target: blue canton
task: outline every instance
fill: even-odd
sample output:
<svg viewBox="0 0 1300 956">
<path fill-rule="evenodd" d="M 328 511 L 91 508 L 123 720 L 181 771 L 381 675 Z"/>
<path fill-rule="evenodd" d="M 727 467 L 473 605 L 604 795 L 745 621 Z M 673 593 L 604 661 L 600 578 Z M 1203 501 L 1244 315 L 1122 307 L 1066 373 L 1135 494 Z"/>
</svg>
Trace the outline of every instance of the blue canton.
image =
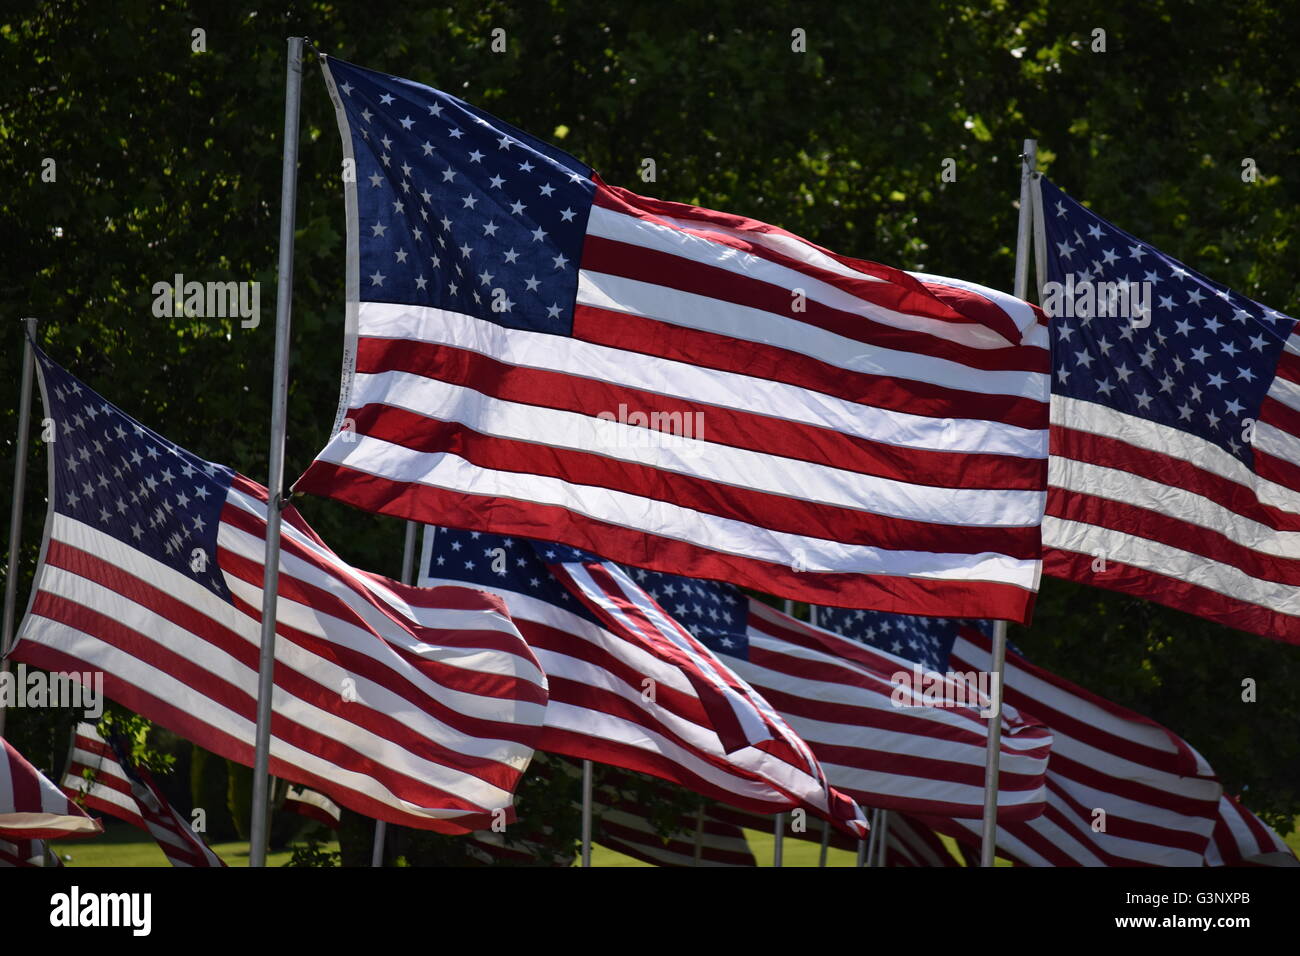
<svg viewBox="0 0 1300 956">
<path fill-rule="evenodd" d="M 37 349 L 46 410 L 55 432 L 47 446 L 54 469 L 54 511 L 110 536 L 229 600 L 229 593 L 216 559 L 218 526 L 234 473 L 229 468 L 201 459 L 152 431 L 108 402 Z"/>
<path fill-rule="evenodd" d="M 355 166 L 360 262 L 360 296 L 363 301 L 403 303 L 458 312 L 504 326 L 565 335 L 571 331 L 582 246 L 595 188 L 590 166 L 447 93 L 330 58 L 340 104 L 350 125 Z"/>
<path fill-rule="evenodd" d="M 877 611 L 834 607 L 818 607 L 818 626 L 847 638 L 888 652 L 920 664 L 929 670 L 946 671 L 951 652 L 961 626 L 969 624 L 986 633 L 991 633 L 991 622 L 983 621 L 901 615 Z"/>
<path fill-rule="evenodd" d="M 1222 286 L 1101 219 L 1043 177 L 1041 181 L 1047 244 L 1047 276 L 1049 281 L 1151 283 L 1149 326 L 1126 318 L 1052 318 L 1053 394 L 1094 402 L 1192 434 L 1217 445 L 1252 468 L 1254 452 L 1243 434 L 1257 417 L 1294 320 Z"/>
</svg>

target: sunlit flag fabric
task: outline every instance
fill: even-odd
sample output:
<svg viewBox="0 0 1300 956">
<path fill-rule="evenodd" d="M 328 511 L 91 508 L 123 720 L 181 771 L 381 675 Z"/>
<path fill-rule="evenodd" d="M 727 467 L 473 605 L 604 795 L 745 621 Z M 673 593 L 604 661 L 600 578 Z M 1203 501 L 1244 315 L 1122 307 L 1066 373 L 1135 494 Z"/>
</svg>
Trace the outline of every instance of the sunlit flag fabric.
<svg viewBox="0 0 1300 956">
<path fill-rule="evenodd" d="M 1050 574 L 1147 598 L 1243 630 L 1300 644 L 1300 341 L 1291 318 L 1224 287 L 1102 219 L 1043 178 L 1041 182 L 1048 279 L 1065 287 L 1054 312 L 1077 311 L 1084 283 L 1150 283 L 1150 314 L 1139 319 L 1058 315 L 1052 319 L 1054 358 L 1048 512 L 1043 528 L 1045 570 Z"/>
<path fill-rule="evenodd" d="M 1200 866 L 1217 821 L 1222 787 L 1204 758 L 1182 738 L 1156 722 L 1103 699 L 1008 652 L 1003 695 L 1007 703 L 1044 721 L 1054 734 L 1047 776 L 1047 809 L 1038 819 L 999 825 L 997 840 L 998 854 L 1026 866 Z M 987 670 L 991 665 L 991 641 L 973 627 L 963 627 L 955 642 L 950 661 L 959 670 Z M 976 821 L 952 820 L 934 824 L 936 829 L 978 847 L 981 832 Z"/>
<path fill-rule="evenodd" d="M 730 700 L 699 667 L 699 653 L 685 654 L 665 639 L 611 625 L 554 576 L 534 542 L 480 532 L 426 527 L 421 562 L 421 585 L 470 584 L 501 596 L 548 677 L 550 695 L 539 749 L 657 776 L 707 796 L 760 813 L 776 813 L 799 806 L 800 798 L 783 789 L 812 783 L 807 774 L 753 747 L 727 748 L 739 742 L 732 737 L 763 721 L 752 721 L 738 731 Z"/>
<path fill-rule="evenodd" d="M 102 832 L 102 826 L 69 800 L 65 794 L 20 754 L 7 740 L 0 738 L 0 838 L 17 846 L 11 853 L 17 858 L 27 847 L 26 841 L 93 835 Z"/>
<path fill-rule="evenodd" d="M 347 315 L 342 395 L 334 436 L 294 488 L 400 517 L 562 542 L 634 566 L 723 580 L 786 596 L 898 611 L 1025 620 L 1037 589 L 1047 444 L 1047 331 L 1035 307 L 990 289 L 839 256 L 771 225 L 715 211 L 649 199 L 612 186 L 571 156 L 446 93 L 322 57 L 353 181 L 344 181 L 348 226 Z"/>
<path fill-rule="evenodd" d="M 679 622 L 756 690 L 812 749 L 832 785 L 861 804 L 908 812 L 979 818 L 982 814 L 988 721 L 980 713 L 988 701 L 934 672 L 939 669 L 914 667 L 911 659 L 845 639 L 784 614 L 728 585 L 635 569 L 630 574 Z M 1028 819 L 1044 811 L 1044 776 L 1053 738 L 1039 721 L 1007 707 L 1002 715 L 999 819 Z M 934 647 L 950 647 L 954 636 L 941 633 L 948 622 L 919 618 L 918 635 L 933 632 Z"/>
<path fill-rule="evenodd" d="M 149 830 L 132 790 L 131 781 L 120 764 L 114 751 L 98 733 L 95 724 L 82 721 L 74 729 L 69 765 L 62 784 L 64 792 L 86 808 L 122 819 L 143 830 Z"/>
<path fill-rule="evenodd" d="M 1275 866 L 1300 867 L 1300 859 L 1276 831 L 1243 805 L 1240 799 L 1225 794 L 1220 799 L 1218 820 L 1205 855 L 1205 866 Z"/>
<path fill-rule="evenodd" d="M 148 832 L 156 841 L 170 863 L 176 867 L 222 867 L 226 865 L 170 802 L 147 770 L 134 762 L 128 749 L 129 745 L 120 736 L 106 741 L 92 724 L 84 722 L 75 728 L 74 747 L 69 773 L 64 782 L 64 789 L 80 796 L 87 806 L 118 817 Z M 79 768 L 82 775 L 73 776 Z"/>
<path fill-rule="evenodd" d="M 50 503 L 40 565 L 13 657 L 50 670 L 102 670 L 107 696 L 217 754 L 251 766 L 253 759 L 266 517 L 266 489 L 227 468 L 198 458 L 131 419 L 38 351 L 38 370 L 47 413 L 58 433 L 50 449 Z M 276 777 L 317 789 L 358 812 L 402 825 L 459 832 L 490 821 L 496 809 L 510 813 L 512 791 L 530 758 L 546 701 L 545 677 L 499 601 L 467 587 L 424 591 L 356 570 L 334 555 L 290 506 L 284 510 L 270 768 Z"/>
<path fill-rule="evenodd" d="M 290 787 L 286 794 L 283 809 L 316 821 L 332 829 L 339 829 L 341 817 L 341 810 L 338 805 L 323 794 L 306 788 Z"/>
</svg>

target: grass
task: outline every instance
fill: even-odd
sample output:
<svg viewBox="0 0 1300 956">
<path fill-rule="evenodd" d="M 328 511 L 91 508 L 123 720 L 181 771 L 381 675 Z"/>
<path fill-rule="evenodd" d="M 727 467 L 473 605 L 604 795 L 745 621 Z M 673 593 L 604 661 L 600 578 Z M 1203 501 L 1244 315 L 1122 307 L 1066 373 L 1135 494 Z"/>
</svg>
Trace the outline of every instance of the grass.
<svg viewBox="0 0 1300 956">
<path fill-rule="evenodd" d="M 125 824 L 109 823 L 103 835 L 83 840 L 65 840 L 54 843 L 67 867 L 165 867 L 169 865 L 159 847 L 148 835 Z M 783 844 L 783 864 L 792 867 L 817 867 L 821 847 L 815 842 L 786 839 Z M 759 867 L 773 866 L 774 835 L 767 831 L 744 830 Z M 595 844 L 592 849 L 592 867 L 646 867 L 651 865 Z M 245 840 L 212 844 L 214 850 L 230 867 L 246 867 L 248 863 L 248 844 Z M 827 867 L 856 867 L 856 853 L 829 848 Z M 289 861 L 292 852 L 280 851 L 268 854 L 267 866 L 281 866 Z M 1300 855 L 1300 828 L 1285 837 L 1288 845 Z M 338 850 L 337 841 L 323 846 L 326 850 Z M 955 846 L 949 837 L 940 837 L 951 848 Z M 998 866 L 1010 865 L 1006 861 L 998 859 Z"/>
<path fill-rule="evenodd" d="M 53 844 L 67 867 L 166 867 L 170 865 L 156 842 L 147 834 L 126 824 L 108 823 L 103 834 L 91 838 L 62 840 Z M 247 841 L 231 841 L 212 844 L 212 849 L 230 867 L 248 867 L 249 845 Z M 269 852 L 267 859 L 267 866 L 281 866 L 289 861 L 292 855 L 290 851 Z M 339 849 L 336 841 L 322 847 L 329 850 Z"/>
</svg>

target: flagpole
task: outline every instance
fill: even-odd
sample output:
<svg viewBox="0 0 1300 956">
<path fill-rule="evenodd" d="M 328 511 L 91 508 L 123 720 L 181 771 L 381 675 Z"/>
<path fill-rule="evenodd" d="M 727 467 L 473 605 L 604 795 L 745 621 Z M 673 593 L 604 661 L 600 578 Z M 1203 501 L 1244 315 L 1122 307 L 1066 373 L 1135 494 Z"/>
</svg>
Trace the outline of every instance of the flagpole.
<svg viewBox="0 0 1300 956">
<path fill-rule="evenodd" d="M 700 866 L 702 858 L 704 817 L 704 805 L 703 800 L 700 800 L 697 807 L 695 839 L 694 844 L 694 866 Z"/>
<path fill-rule="evenodd" d="M 582 819 L 581 823 L 582 831 L 581 835 L 582 843 L 582 864 L 583 868 L 591 866 L 592 812 L 592 784 L 593 766 L 591 760 L 583 760 L 582 790 Z"/>
<path fill-rule="evenodd" d="M 303 37 L 289 37 L 286 76 L 277 300 L 267 514 L 255 752 L 250 831 L 250 867 L 265 867 L 267 847 L 270 741 L 276 628 L 284 456 L 287 409 L 287 389 L 293 276 L 300 94 L 301 90 Z"/>
<path fill-rule="evenodd" d="M 401 574 L 401 582 L 406 585 L 411 585 L 413 581 L 414 567 L 414 556 L 418 524 L 413 521 L 407 521 L 406 525 Z M 386 838 L 386 821 L 376 819 L 372 850 L 372 867 L 382 867 Z"/>
<path fill-rule="evenodd" d="M 877 840 L 877 858 L 876 866 L 881 867 L 885 866 L 889 820 L 889 810 L 881 809 L 879 816 L 879 824 L 880 830 Z"/>
<path fill-rule="evenodd" d="M 985 791 L 981 853 L 981 867 L 993 867 L 995 858 L 997 826 L 997 807 L 1000 765 L 1001 706 L 1005 661 L 1007 621 L 994 621 L 992 648 L 993 695 L 990 704 L 994 712 L 989 719 L 986 758 Z M 1032 175 L 1036 166 L 1036 140 L 1025 139 L 1021 159 L 1020 199 L 1013 294 L 1022 299 L 1027 299 L 1030 248 L 1032 225 Z"/>
<path fill-rule="evenodd" d="M 875 849 L 879 831 L 879 820 L 880 812 L 879 808 L 872 808 L 869 824 L 869 833 L 864 852 L 860 844 L 859 855 L 859 866 L 874 867 Z"/>
<path fill-rule="evenodd" d="M 15 461 L 8 564 L 3 610 L 3 625 L 0 631 L 0 659 L 7 653 L 13 640 L 21 541 L 21 532 L 29 438 L 34 357 L 33 346 L 38 327 L 38 318 L 24 318 L 25 331 L 18 416 L 18 428 L 15 446 Z M 0 702 L 0 738 L 4 735 L 6 707 Z M 0 674 L 8 673 L 9 661 L 5 657 L 0 666 Z"/>
<path fill-rule="evenodd" d="M 785 826 L 785 813 L 777 813 L 774 819 L 774 844 L 773 867 L 783 867 L 783 842 Z M 793 617 L 793 599 L 784 599 L 784 613 Z"/>
</svg>

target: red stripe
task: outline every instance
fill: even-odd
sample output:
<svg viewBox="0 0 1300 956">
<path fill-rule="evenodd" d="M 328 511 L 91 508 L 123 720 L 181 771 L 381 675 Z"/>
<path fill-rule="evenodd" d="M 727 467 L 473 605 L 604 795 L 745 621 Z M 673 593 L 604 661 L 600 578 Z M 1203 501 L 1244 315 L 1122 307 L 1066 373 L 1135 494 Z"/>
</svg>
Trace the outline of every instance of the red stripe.
<svg viewBox="0 0 1300 956">
<path fill-rule="evenodd" d="M 959 451 L 934 451 L 873 441 L 826 428 L 755 413 L 740 408 L 711 405 L 579 376 L 517 366 L 468 350 L 401 339 L 362 338 L 358 343 L 357 372 L 366 374 L 407 373 L 463 387 L 503 401 L 585 415 L 616 414 L 623 405 L 628 411 L 678 417 L 657 419 L 673 429 L 647 426 L 646 430 L 700 439 L 708 442 L 894 480 L 956 488 L 997 489 L 1042 489 L 1046 474 L 1046 460 Z M 1046 424 L 1039 402 L 1040 428 Z M 960 409 L 960 415 L 970 416 L 969 406 Z M 959 413 L 955 405 L 945 409 L 950 414 Z M 354 426 L 367 434 L 358 421 Z"/>
<path fill-rule="evenodd" d="M 1047 402 L 1027 398 L 958 390 L 943 385 L 851 371 L 796 352 L 757 342 L 746 342 L 741 350 L 731 336 L 668 324 L 654 319 L 579 304 L 574 311 L 573 337 L 602 346 L 786 384 L 860 404 L 927 417 L 957 417 L 996 421 L 1029 429 L 1047 428 Z"/>
<path fill-rule="evenodd" d="M 162 670 L 248 720 L 255 720 L 255 700 L 236 686 L 215 676 L 192 661 L 94 610 L 48 593 L 39 591 L 31 613 L 72 626 Z M 109 588 L 171 621 L 199 642 L 209 643 L 253 671 L 257 671 L 257 646 L 165 592 L 88 553 L 52 539 L 46 555 L 47 564 L 70 571 Z M 339 766 L 370 774 L 383 782 L 396 795 L 418 805 L 486 812 L 473 804 L 424 782 L 408 778 L 335 740 L 275 713 L 271 730 L 276 737 Z M 320 709 L 369 730 L 407 750 L 438 763 L 442 748 L 412 732 L 398 719 L 343 699 L 338 688 L 321 686 L 288 667 L 278 667 L 276 685 Z M 509 790 L 520 774 L 511 768 L 490 771 L 497 784 Z M 295 633 L 283 627 L 276 630 L 285 639 L 295 640 Z M 478 759 L 456 754 L 467 765 Z"/>
<path fill-rule="evenodd" d="M 1281 531 L 1300 531 L 1300 515 L 1261 503 L 1252 488 L 1213 473 L 1187 460 L 1140 448 L 1118 439 L 1053 424 L 1050 435 L 1051 455 L 1128 472 L 1142 478 L 1150 479 L 1200 495 L 1248 519 Z"/>
<path fill-rule="evenodd" d="M 1197 615 L 1235 630 L 1251 632 L 1300 645 L 1300 618 L 1282 614 L 1263 606 L 1245 602 L 1176 578 L 1108 559 L 1105 572 L 1093 572 L 1094 555 L 1076 553 L 1048 547 L 1044 551 L 1044 574 L 1125 593 Z"/>
<path fill-rule="evenodd" d="M 1031 616 L 1035 593 L 1014 585 L 987 581 L 962 582 L 900 576 L 802 572 L 783 565 L 703 549 L 691 544 L 602 522 L 557 507 L 413 484 L 405 484 L 317 459 L 294 486 L 296 491 L 330 496 L 363 509 L 432 524 L 474 528 L 502 535 L 537 536 L 543 528 L 547 539 L 592 551 L 623 564 L 685 576 L 727 581 L 779 596 L 830 606 L 876 609 L 895 613 L 959 617 L 995 617 L 1023 623 Z"/>
<path fill-rule="evenodd" d="M 279 595 L 366 633 L 385 651 L 440 686 L 466 694 L 501 700 L 513 700 L 545 705 L 545 689 L 525 679 L 459 667 L 422 656 L 376 633 L 354 608 L 328 589 L 283 571 L 279 579 Z M 526 725 L 485 720 L 452 709 L 410 681 L 400 669 L 342 643 L 310 632 L 295 630 L 295 643 L 328 660 L 336 658 L 352 672 L 363 675 L 403 697 L 422 709 L 477 736 L 504 734 L 506 739 L 516 739 L 515 733 L 529 731 Z M 453 646 L 443 638 L 462 637 L 455 646 L 486 647 L 497 644 L 509 654 L 518 648 L 520 642 L 511 635 L 491 631 L 457 632 L 402 622 L 393 616 L 394 625 L 415 639 L 434 645 Z M 260 590 L 263 583 L 263 565 L 222 547 L 218 549 L 221 570 Z M 261 610 L 236 597 L 232 600 L 254 620 L 260 620 Z M 287 538 L 283 543 L 285 552 L 292 552 L 296 546 Z M 232 526 L 242 519 L 229 515 Z M 276 628 L 288 631 L 287 625 L 278 624 Z"/>
<path fill-rule="evenodd" d="M 742 217 L 707 209 L 640 196 L 619 187 L 610 187 L 596 176 L 595 205 L 698 235 L 694 230 L 662 222 L 661 217 L 696 221 L 704 225 L 791 238 L 852 269 L 886 281 L 889 299 L 884 290 L 871 290 L 897 310 L 940 318 L 958 323 L 984 323 L 995 319 L 983 312 L 973 316 L 954 311 L 949 304 L 937 301 L 920 281 L 902 271 L 883 265 L 836 254 L 775 226 Z M 750 243 L 739 237 L 722 237 L 706 233 L 705 238 L 722 245 L 745 250 L 758 257 L 785 265 L 802 273 L 829 281 L 857 295 L 860 288 L 879 284 L 830 273 L 781 254 L 758 242 Z M 1002 321 L 990 326 L 1012 342 L 1020 341 L 1020 333 L 1008 316 Z"/>
<path fill-rule="evenodd" d="M 861 313 L 833 308 L 808 295 L 800 313 L 792 313 L 793 290 L 689 258 L 595 235 L 587 235 L 583 250 L 581 270 L 617 276 L 673 289 L 768 313 L 773 320 L 813 326 L 868 346 L 932 356 L 978 370 L 1047 371 L 1046 350 L 1039 347 L 1011 346 L 995 349 L 977 349 L 919 331 L 882 324 Z M 853 284 L 852 294 L 866 303 L 892 309 L 900 288 L 891 284 L 853 280 L 827 272 L 818 277 L 841 290 Z M 733 340 L 733 347 L 743 351 L 746 343 Z M 931 309 L 921 314 L 929 316 L 944 309 Z M 1005 313 L 995 309 L 995 314 L 1006 320 Z"/>
<path fill-rule="evenodd" d="M 483 434 L 460 422 L 445 422 L 401 409 L 376 404 L 349 411 L 358 433 L 418 452 L 454 454 L 484 469 L 551 477 L 570 484 L 602 487 L 794 535 L 890 549 L 972 554 L 999 553 L 1027 561 L 1038 556 L 1040 528 L 941 524 L 881 515 L 718 482 L 592 453 Z M 318 460 L 294 488 L 310 492 L 323 488 L 309 479 L 322 469 L 347 468 Z M 449 519 L 438 523 L 458 526 L 458 521 Z M 548 529 L 546 538 L 562 540 Z M 332 485 L 324 493 L 339 496 Z"/>
</svg>

